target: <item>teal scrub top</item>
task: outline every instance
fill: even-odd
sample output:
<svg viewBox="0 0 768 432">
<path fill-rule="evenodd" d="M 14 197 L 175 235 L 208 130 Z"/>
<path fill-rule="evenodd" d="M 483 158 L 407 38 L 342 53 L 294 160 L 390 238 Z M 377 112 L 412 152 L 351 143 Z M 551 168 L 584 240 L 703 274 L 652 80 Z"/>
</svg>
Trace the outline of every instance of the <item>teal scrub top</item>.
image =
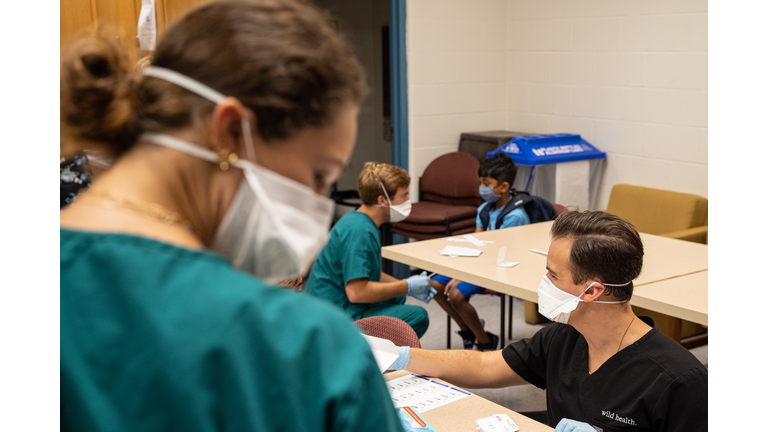
<svg viewBox="0 0 768 432">
<path fill-rule="evenodd" d="M 398 431 L 402 430 L 386 386 L 369 347 L 349 318 L 327 303 L 288 289 L 269 286 L 245 273 L 235 271 L 221 256 L 205 251 L 195 251 L 132 235 L 81 232 L 64 229 L 60 230 L 60 367 L 61 429 L 67 431 L 169 431 Z"/>
<path fill-rule="evenodd" d="M 505 216 L 501 226 L 499 229 L 503 229 L 517 226 L 530 224 L 530 218 L 522 207 L 513 210 Z M 492 209 L 489 215 L 489 226 L 488 231 L 495 229 L 497 219 L 503 208 L 503 206 L 498 209 Z M 480 219 L 480 214 L 485 206 L 490 205 L 486 202 L 485 202 L 479 206 L 476 219 L 476 227 L 484 227 Z"/>
<path fill-rule="evenodd" d="M 365 310 L 383 303 L 391 304 L 395 299 L 377 303 L 351 303 L 346 294 L 346 285 L 351 279 L 364 278 L 374 282 L 379 282 L 381 278 L 381 245 L 379 228 L 367 214 L 351 210 L 341 218 L 330 231 L 329 238 L 313 265 L 304 290 L 311 295 L 323 298 L 344 309 L 348 315 L 354 319 L 361 319 Z"/>
</svg>

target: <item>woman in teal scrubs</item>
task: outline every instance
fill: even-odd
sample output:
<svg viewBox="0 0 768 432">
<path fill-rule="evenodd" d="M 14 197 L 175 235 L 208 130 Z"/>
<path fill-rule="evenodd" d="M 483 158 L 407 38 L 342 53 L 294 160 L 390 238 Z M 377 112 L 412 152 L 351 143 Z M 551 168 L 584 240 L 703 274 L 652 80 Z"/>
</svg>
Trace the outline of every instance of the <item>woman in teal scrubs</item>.
<svg viewBox="0 0 768 432">
<path fill-rule="evenodd" d="M 209 3 L 188 13 L 162 34 L 150 65 L 136 77 L 112 37 L 83 38 L 61 54 L 61 111 L 64 154 L 85 142 L 109 149 L 116 157 L 114 165 L 60 214 L 60 316 L 61 430 L 308 431 L 401 431 L 399 421 L 373 355 L 357 329 L 342 312 L 320 300 L 271 285 L 303 274 L 326 238 L 333 207 L 323 194 L 347 164 L 354 145 L 358 109 L 366 90 L 361 67 L 323 15 L 308 6 L 286 0 Z"/>
</svg>

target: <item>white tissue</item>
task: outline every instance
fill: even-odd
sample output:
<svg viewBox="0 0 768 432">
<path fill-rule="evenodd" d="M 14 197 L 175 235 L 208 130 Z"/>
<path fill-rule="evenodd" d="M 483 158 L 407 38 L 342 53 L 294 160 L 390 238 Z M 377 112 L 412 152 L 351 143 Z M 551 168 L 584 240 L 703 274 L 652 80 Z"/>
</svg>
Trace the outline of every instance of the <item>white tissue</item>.
<svg viewBox="0 0 768 432">
<path fill-rule="evenodd" d="M 499 249 L 496 265 L 500 267 L 513 267 L 520 263 L 518 262 L 507 262 L 506 263 L 505 258 L 507 248 L 508 247 L 504 246 Z"/>
<path fill-rule="evenodd" d="M 482 250 L 478 249 L 462 247 L 450 246 L 445 246 L 445 248 L 439 252 L 442 255 L 447 255 L 453 257 L 475 257 L 479 256 L 482 252 Z"/>
</svg>

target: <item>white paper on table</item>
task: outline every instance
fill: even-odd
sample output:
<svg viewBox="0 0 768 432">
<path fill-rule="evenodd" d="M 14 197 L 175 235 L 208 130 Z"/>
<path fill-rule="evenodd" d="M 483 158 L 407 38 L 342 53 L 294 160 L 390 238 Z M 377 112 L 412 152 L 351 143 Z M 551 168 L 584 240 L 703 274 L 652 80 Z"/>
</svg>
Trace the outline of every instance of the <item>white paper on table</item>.
<svg viewBox="0 0 768 432">
<path fill-rule="evenodd" d="M 364 334 L 362 335 L 368 343 L 373 353 L 381 372 L 385 372 L 399 356 L 399 352 L 396 345 L 389 340 L 375 337 Z"/>
<path fill-rule="evenodd" d="M 509 262 L 505 261 L 505 257 L 507 248 L 508 247 L 504 246 L 499 249 L 499 250 L 496 263 L 498 267 L 513 267 L 520 263 L 518 262 Z"/>
<path fill-rule="evenodd" d="M 451 237 L 447 239 L 448 241 L 459 242 L 471 242 L 471 241 L 465 238 Z M 494 241 L 478 240 L 480 239 L 475 238 L 472 236 L 478 243 L 476 244 L 479 246 L 483 246 L 487 244 L 494 243 Z"/>
<path fill-rule="evenodd" d="M 440 382 L 415 374 L 411 374 L 387 381 L 387 386 L 395 408 L 410 406 L 414 407 L 420 414 L 436 408 L 460 399 L 470 396 L 472 394 L 451 385 Z"/>
<path fill-rule="evenodd" d="M 470 234 L 465 234 L 467 235 L 463 235 L 463 238 L 472 243 L 476 246 L 480 247 L 485 246 L 486 242 L 480 240 Z"/>
<path fill-rule="evenodd" d="M 547 256 L 548 254 L 547 252 L 536 249 L 530 249 L 531 252 L 538 253 Z"/>
<path fill-rule="evenodd" d="M 441 255 L 447 255 L 453 257 L 461 257 L 459 256 L 468 257 L 475 257 L 479 256 L 482 252 L 482 250 L 478 249 L 462 247 L 452 246 L 445 246 L 445 248 L 440 251 Z"/>
<path fill-rule="evenodd" d="M 483 432 L 515 432 L 519 430 L 519 427 L 511 419 L 507 414 L 494 414 L 492 416 L 476 420 L 480 430 Z"/>
</svg>

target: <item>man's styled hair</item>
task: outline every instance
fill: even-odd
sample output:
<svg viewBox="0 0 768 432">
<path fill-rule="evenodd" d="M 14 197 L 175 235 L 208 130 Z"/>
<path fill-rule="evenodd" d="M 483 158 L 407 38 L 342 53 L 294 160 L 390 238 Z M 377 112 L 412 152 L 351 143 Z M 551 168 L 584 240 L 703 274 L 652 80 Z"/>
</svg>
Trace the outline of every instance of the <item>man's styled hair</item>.
<svg viewBox="0 0 768 432">
<path fill-rule="evenodd" d="M 569 259 L 569 269 L 574 283 L 578 285 L 589 279 L 611 284 L 621 284 L 635 280 L 641 273 L 644 253 L 641 238 L 633 225 L 612 214 L 600 211 L 565 211 L 558 216 L 551 229 L 551 239 L 572 238 L 573 242 Z M 632 297 L 633 283 L 619 287 L 606 286 L 606 294 L 615 296 L 619 300 L 628 300 Z"/>
<path fill-rule="evenodd" d="M 410 183 L 410 177 L 406 170 L 399 167 L 383 163 L 371 162 L 366 162 L 360 174 L 358 180 L 358 191 L 361 199 L 364 205 L 372 206 L 377 204 L 378 196 L 384 195 L 384 188 L 391 201 L 399 188 L 404 187 L 408 187 Z"/>
<path fill-rule="evenodd" d="M 478 172 L 479 177 L 489 177 L 495 179 L 499 185 L 502 183 L 507 182 L 511 189 L 516 176 L 517 168 L 511 156 L 505 153 L 501 152 L 495 154 L 481 163 Z"/>
</svg>

